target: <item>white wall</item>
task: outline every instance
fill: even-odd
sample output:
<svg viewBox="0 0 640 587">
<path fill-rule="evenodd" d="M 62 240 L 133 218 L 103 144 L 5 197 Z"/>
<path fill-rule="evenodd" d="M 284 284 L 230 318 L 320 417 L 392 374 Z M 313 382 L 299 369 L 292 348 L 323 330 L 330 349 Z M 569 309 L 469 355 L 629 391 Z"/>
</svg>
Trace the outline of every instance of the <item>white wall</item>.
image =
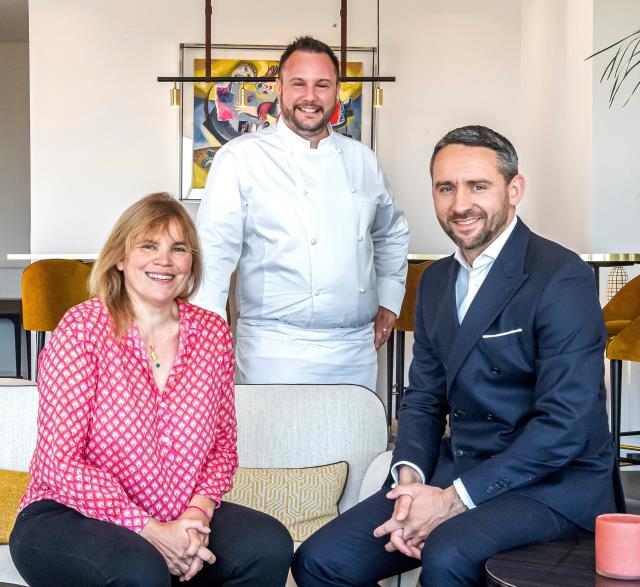
<svg viewBox="0 0 640 587">
<path fill-rule="evenodd" d="M 97 251 L 118 214 L 134 200 L 147 193 L 160 190 L 176 192 L 178 177 L 178 115 L 168 107 L 169 85 L 156 83 L 156 76 L 178 74 L 178 47 L 180 42 L 204 42 L 203 4 L 199 1 L 152 0 L 96 2 L 81 0 L 30 0 L 32 147 L 32 251 L 37 252 L 74 252 Z M 267 7 L 257 2 L 245 2 L 239 15 L 237 1 L 219 0 L 214 3 L 213 38 L 216 43 L 256 43 L 287 44 L 296 34 L 313 34 L 331 43 L 339 43 L 338 3 L 277 0 Z M 375 38 L 372 14 L 368 0 L 351 1 L 350 44 L 371 44 Z"/>
<path fill-rule="evenodd" d="M 606 252 L 635 252 L 640 250 L 640 232 L 638 228 L 640 217 L 640 165 L 638 159 L 638 137 L 640 133 L 640 92 L 636 93 L 627 105 L 623 106 L 631 88 L 640 81 L 640 71 L 636 70 L 627 81 L 627 90 L 622 90 L 618 101 L 609 110 L 608 99 L 611 86 L 599 84 L 600 74 L 613 55 L 609 52 L 595 58 L 595 70 L 593 80 L 593 158 L 592 175 L 593 189 L 590 202 L 592 211 L 590 229 L 594 250 Z M 640 3 L 636 0 L 594 0 L 594 50 L 602 49 L 640 28 Z"/>
<path fill-rule="evenodd" d="M 588 240 L 586 225 L 578 220 L 568 231 L 564 222 L 546 215 L 550 204 L 571 211 L 584 195 L 589 159 L 589 132 L 582 105 L 572 106 L 583 90 L 580 84 L 568 86 L 562 80 L 576 63 L 573 18 L 578 13 L 581 34 L 590 39 L 590 0 L 401 0 L 381 0 L 381 73 L 398 75 L 398 83 L 385 85 L 385 104 L 379 124 L 378 150 L 399 202 L 410 218 L 413 252 L 447 252 L 451 247 L 436 222 L 430 202 L 427 161 L 435 141 L 450 128 L 473 122 L 485 123 L 505 133 L 523 153 L 522 167 L 528 174 L 530 194 L 523 211 L 550 236 L 570 246 L 584 249 Z M 179 41 L 203 41 L 202 2 L 152 1 L 95 3 L 81 0 L 30 0 L 32 146 L 32 251 L 96 251 L 118 213 L 139 196 L 154 190 L 176 191 L 178 162 L 177 113 L 167 108 L 168 85 L 155 82 L 156 75 L 177 73 Z M 338 2 L 301 2 L 297 0 L 274 0 L 266 11 L 250 0 L 243 5 L 244 14 L 260 14 L 260 18 L 240 18 L 235 1 L 220 0 L 214 3 L 213 41 L 224 43 L 286 43 L 296 34 L 310 33 L 332 44 L 339 44 Z M 350 1 L 349 42 L 354 45 L 375 44 L 375 13 L 370 0 Z M 574 140 L 561 141 L 566 128 L 579 131 Z M 548 95 L 541 106 L 533 97 Z M 554 34 L 540 34 L 545 27 Z M 588 89 L 583 101 L 589 106 Z"/>
<path fill-rule="evenodd" d="M 591 141 L 591 90 L 592 68 L 590 63 L 583 60 L 592 50 L 592 9 L 590 0 L 528 0 L 523 3 L 521 49 L 521 79 L 519 135 L 521 139 L 520 152 L 521 167 L 528 181 L 527 193 L 521 213 L 533 230 L 579 252 L 590 252 L 589 215 L 588 196 L 590 192 Z"/>
<path fill-rule="evenodd" d="M 24 42 L 0 42 L 0 77 L 3 89 L 0 104 L 0 291 L 0 298 L 20 298 L 20 281 L 22 269 L 14 262 L 6 262 L 6 255 L 10 252 L 29 251 L 30 244 L 29 231 L 30 218 L 29 177 L 29 79 L 28 44 Z M 13 329 L 10 321 L 0 320 L 0 375 L 11 375 L 15 373 L 15 363 Z"/>
</svg>

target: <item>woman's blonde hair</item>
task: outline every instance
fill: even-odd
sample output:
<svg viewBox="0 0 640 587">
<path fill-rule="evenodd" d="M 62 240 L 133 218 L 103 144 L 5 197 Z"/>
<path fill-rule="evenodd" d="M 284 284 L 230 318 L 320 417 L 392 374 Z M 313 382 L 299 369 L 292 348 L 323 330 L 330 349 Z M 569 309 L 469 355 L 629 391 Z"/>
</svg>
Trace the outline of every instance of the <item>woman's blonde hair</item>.
<svg viewBox="0 0 640 587">
<path fill-rule="evenodd" d="M 134 317 L 133 308 L 125 287 L 124 273 L 117 268 L 118 263 L 126 259 L 135 243 L 151 233 L 168 227 L 172 220 L 176 221 L 182 232 L 182 238 L 192 254 L 191 274 L 186 289 L 178 295 L 179 299 L 187 299 L 196 292 L 201 282 L 203 273 L 201 251 L 195 225 L 183 206 L 167 193 L 162 192 L 148 195 L 135 203 L 122 213 L 102 248 L 96 261 L 93 266 L 89 281 L 90 292 L 92 296 L 99 296 L 104 302 L 111 316 L 115 336 L 119 339 L 127 332 Z"/>
</svg>

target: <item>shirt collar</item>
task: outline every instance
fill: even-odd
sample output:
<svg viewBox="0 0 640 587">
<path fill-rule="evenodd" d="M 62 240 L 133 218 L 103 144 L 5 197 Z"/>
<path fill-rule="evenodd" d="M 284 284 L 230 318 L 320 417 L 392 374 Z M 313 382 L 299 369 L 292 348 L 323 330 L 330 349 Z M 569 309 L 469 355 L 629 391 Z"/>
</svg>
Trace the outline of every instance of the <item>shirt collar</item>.
<svg viewBox="0 0 640 587">
<path fill-rule="evenodd" d="M 473 265 L 470 265 L 459 247 L 457 247 L 454 256 L 461 266 L 469 271 L 475 268 L 481 267 L 493 262 L 500 253 L 514 229 L 517 223 L 518 218 L 516 214 L 507 228 L 474 260 Z"/>
<path fill-rule="evenodd" d="M 293 131 L 289 127 L 281 115 L 278 119 L 276 127 L 278 135 L 281 137 L 288 147 L 299 149 L 310 149 L 310 142 Z M 329 135 L 321 140 L 318 145 L 318 150 L 330 144 L 333 138 L 333 130 L 330 124 L 327 125 Z"/>
</svg>

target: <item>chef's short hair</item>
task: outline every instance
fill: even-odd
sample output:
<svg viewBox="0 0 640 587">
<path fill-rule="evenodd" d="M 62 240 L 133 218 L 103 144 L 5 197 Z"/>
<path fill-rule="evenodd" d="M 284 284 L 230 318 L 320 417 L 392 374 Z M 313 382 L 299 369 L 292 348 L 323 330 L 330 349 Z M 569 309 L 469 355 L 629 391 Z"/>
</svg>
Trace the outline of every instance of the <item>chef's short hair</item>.
<svg viewBox="0 0 640 587">
<path fill-rule="evenodd" d="M 337 79 L 339 76 L 339 63 L 337 58 L 332 49 L 326 44 L 310 36 L 302 36 L 297 38 L 286 47 L 280 59 L 279 66 L 279 75 L 282 75 L 283 68 L 286 62 L 295 51 L 299 51 L 309 53 L 325 53 L 329 58 L 334 66 Z"/>
</svg>

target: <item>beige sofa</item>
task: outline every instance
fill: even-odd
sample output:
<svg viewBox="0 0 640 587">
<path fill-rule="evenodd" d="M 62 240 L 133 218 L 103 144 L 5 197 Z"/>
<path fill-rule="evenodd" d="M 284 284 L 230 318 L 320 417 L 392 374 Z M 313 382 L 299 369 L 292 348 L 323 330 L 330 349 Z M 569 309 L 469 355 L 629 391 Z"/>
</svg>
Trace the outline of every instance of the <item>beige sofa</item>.
<svg viewBox="0 0 640 587">
<path fill-rule="evenodd" d="M 346 460 L 349 464 L 349 473 L 345 490 L 338 506 L 342 512 L 381 486 L 388 470 L 389 453 L 385 453 L 387 442 L 386 420 L 383 405 L 376 395 L 361 387 L 346 385 L 266 385 L 262 386 L 236 386 L 236 398 L 238 429 L 238 452 L 241 466 L 261 468 L 284 467 L 308 467 Z M 26 471 L 36 441 L 37 391 L 34 384 L 17 380 L 0 380 L 0 469 Z M 0 545 L 0 581 L 25 585 L 11 562 L 7 545 Z M 414 575 L 410 578 L 403 576 L 403 585 L 416 585 L 416 580 Z M 374 466 L 368 471 L 370 464 L 375 461 Z"/>
</svg>

